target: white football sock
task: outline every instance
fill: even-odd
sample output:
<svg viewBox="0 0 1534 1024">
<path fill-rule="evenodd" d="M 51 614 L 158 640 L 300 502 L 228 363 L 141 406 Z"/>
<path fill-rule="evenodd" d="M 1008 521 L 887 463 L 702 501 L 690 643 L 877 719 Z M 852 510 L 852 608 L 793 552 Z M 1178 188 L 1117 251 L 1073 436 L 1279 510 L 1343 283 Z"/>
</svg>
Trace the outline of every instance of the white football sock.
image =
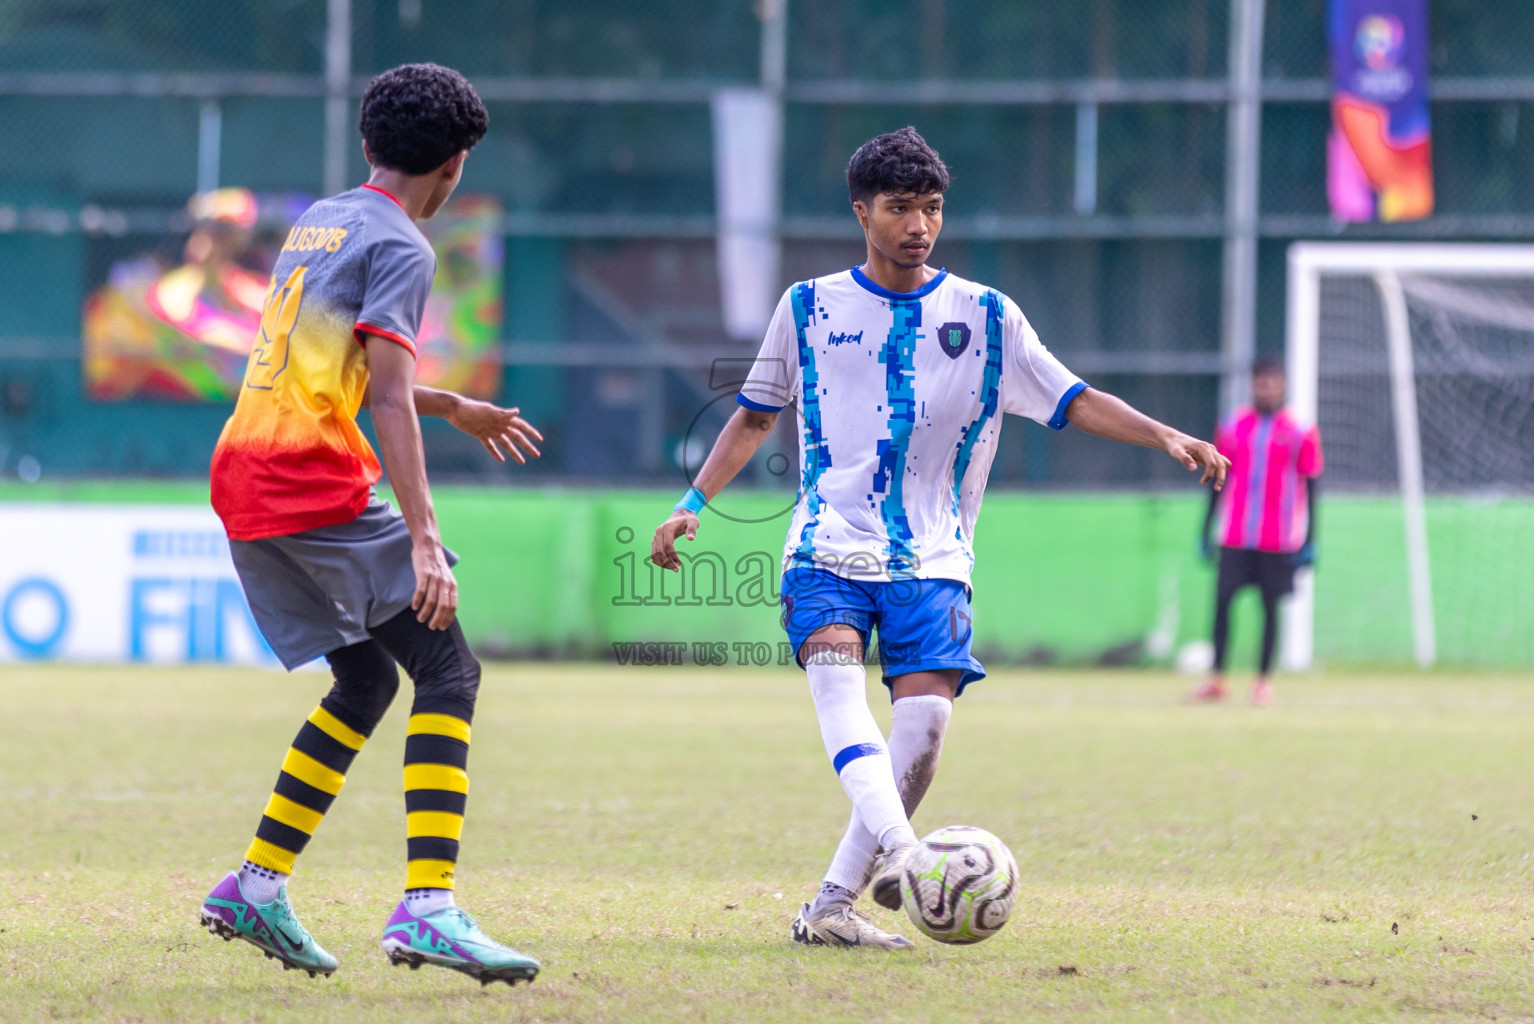
<svg viewBox="0 0 1534 1024">
<path fill-rule="evenodd" d="M 418 917 L 425 916 L 440 910 L 455 906 L 454 891 L 450 889 L 434 888 L 405 889 L 405 899 L 407 910 Z"/>
<path fill-rule="evenodd" d="M 809 915 L 810 919 L 816 919 L 838 904 L 851 907 L 857 898 L 857 892 L 831 882 L 824 882 L 810 904 Z"/>
<path fill-rule="evenodd" d="M 276 899 L 281 889 L 292 876 L 245 861 L 238 874 L 240 888 L 245 897 L 255 904 L 268 904 Z"/>
<path fill-rule="evenodd" d="M 934 776 L 953 706 L 951 699 L 938 695 L 918 695 L 895 700 L 892 709 L 892 723 L 889 746 L 894 774 L 907 816 L 913 815 L 927 791 Z"/>
<path fill-rule="evenodd" d="M 866 887 L 871 879 L 873 864 L 879 848 L 879 843 L 862 823 L 855 809 L 824 877 L 824 882 L 860 894 Z"/>
<path fill-rule="evenodd" d="M 892 710 L 892 727 L 889 744 L 892 769 L 907 817 L 914 815 L 932 780 L 952 710 L 952 701 L 939 695 L 921 695 L 895 700 Z M 863 824 L 855 809 L 825 877 L 825 882 L 860 894 L 868 883 L 880 844 Z"/>
<path fill-rule="evenodd" d="M 861 822 L 885 845 L 902 845 L 916 840 L 903 808 L 883 736 L 868 706 L 865 690 L 866 671 L 862 664 L 836 651 L 824 650 L 814 653 L 806 662 L 806 672 L 826 750 Z"/>
</svg>

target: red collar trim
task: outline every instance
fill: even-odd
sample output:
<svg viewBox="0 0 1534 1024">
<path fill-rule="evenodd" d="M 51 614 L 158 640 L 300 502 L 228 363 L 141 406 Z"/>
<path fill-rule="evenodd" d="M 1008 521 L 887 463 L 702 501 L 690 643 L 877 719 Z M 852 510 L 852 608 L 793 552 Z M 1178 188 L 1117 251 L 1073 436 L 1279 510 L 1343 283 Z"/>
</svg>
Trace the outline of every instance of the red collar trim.
<svg viewBox="0 0 1534 1024">
<path fill-rule="evenodd" d="M 404 211 L 403 204 L 396 196 L 384 189 L 369 183 L 365 183 L 360 187 L 367 189 L 383 194 L 391 200 Z"/>
</svg>

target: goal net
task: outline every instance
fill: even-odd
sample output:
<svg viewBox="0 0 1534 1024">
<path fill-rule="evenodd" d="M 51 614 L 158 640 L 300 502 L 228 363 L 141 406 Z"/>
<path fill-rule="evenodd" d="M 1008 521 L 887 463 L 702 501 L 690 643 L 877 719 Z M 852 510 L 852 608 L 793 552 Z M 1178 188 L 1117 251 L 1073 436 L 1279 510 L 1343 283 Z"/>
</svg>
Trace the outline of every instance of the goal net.
<svg viewBox="0 0 1534 1024">
<path fill-rule="evenodd" d="M 1292 669 L 1322 661 L 1534 666 L 1534 246 L 1484 245 L 1296 243 L 1289 249 L 1288 360 L 1291 408 L 1300 419 L 1319 424 L 1325 456 L 1318 530 L 1318 575 L 1301 572 L 1284 626 L 1283 662 Z"/>
</svg>

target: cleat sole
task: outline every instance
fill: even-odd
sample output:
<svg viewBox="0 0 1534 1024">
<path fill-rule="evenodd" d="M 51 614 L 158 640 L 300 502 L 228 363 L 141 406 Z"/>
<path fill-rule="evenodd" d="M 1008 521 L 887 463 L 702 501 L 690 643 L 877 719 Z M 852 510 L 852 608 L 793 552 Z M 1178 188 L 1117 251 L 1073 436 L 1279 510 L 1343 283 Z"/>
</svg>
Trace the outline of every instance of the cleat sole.
<svg viewBox="0 0 1534 1024">
<path fill-rule="evenodd" d="M 283 965 L 284 971 L 297 969 L 307 971 L 312 979 L 317 976 L 328 977 L 334 972 L 308 968 L 292 963 L 278 953 L 273 952 L 266 946 L 236 930 L 219 915 L 204 910 L 199 913 L 201 922 L 211 934 L 223 938 L 226 942 L 238 938 L 250 943 L 262 952 L 266 958 L 279 960 Z"/>
<path fill-rule="evenodd" d="M 533 982 L 538 974 L 538 969 L 525 967 L 487 968 L 477 965 L 454 961 L 439 960 L 417 952 L 396 947 L 386 947 L 385 951 L 392 966 L 407 965 L 413 970 L 419 970 L 424 963 L 453 970 L 480 981 L 483 987 L 497 981 L 502 981 L 514 988 L 517 981 Z"/>
</svg>

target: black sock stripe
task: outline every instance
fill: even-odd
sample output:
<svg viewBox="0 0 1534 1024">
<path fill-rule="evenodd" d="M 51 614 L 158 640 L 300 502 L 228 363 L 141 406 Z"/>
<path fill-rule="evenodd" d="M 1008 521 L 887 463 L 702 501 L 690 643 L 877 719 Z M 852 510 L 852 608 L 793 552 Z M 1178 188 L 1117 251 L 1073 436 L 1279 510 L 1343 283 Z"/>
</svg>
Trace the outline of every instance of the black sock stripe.
<svg viewBox="0 0 1534 1024">
<path fill-rule="evenodd" d="M 322 814 L 327 812 L 335 797 L 285 772 L 281 772 L 274 788 L 274 792 L 298 804 Z"/>
<path fill-rule="evenodd" d="M 450 812 L 461 816 L 465 813 L 467 794 L 441 790 L 422 789 L 405 791 L 406 812 L 427 811 Z"/>
<path fill-rule="evenodd" d="M 275 845 L 296 855 L 302 853 L 311 836 L 294 827 L 282 823 L 263 815 L 256 831 L 256 838 Z"/>
<path fill-rule="evenodd" d="M 412 703 L 411 714 L 443 714 L 458 718 L 466 722 L 471 722 L 475 704 L 469 700 L 440 696 L 417 696 Z"/>
<path fill-rule="evenodd" d="M 336 772 L 345 775 L 354 757 L 356 752 L 333 738 L 311 722 L 306 721 L 300 730 L 292 745 L 296 749 Z"/>
<path fill-rule="evenodd" d="M 456 862 L 460 845 L 457 840 L 439 837 L 413 837 L 407 839 L 408 860 L 439 860 Z"/>
<path fill-rule="evenodd" d="M 423 734 L 406 736 L 404 764 L 437 764 L 466 769 L 469 746 L 456 738 L 435 734 Z"/>
</svg>

